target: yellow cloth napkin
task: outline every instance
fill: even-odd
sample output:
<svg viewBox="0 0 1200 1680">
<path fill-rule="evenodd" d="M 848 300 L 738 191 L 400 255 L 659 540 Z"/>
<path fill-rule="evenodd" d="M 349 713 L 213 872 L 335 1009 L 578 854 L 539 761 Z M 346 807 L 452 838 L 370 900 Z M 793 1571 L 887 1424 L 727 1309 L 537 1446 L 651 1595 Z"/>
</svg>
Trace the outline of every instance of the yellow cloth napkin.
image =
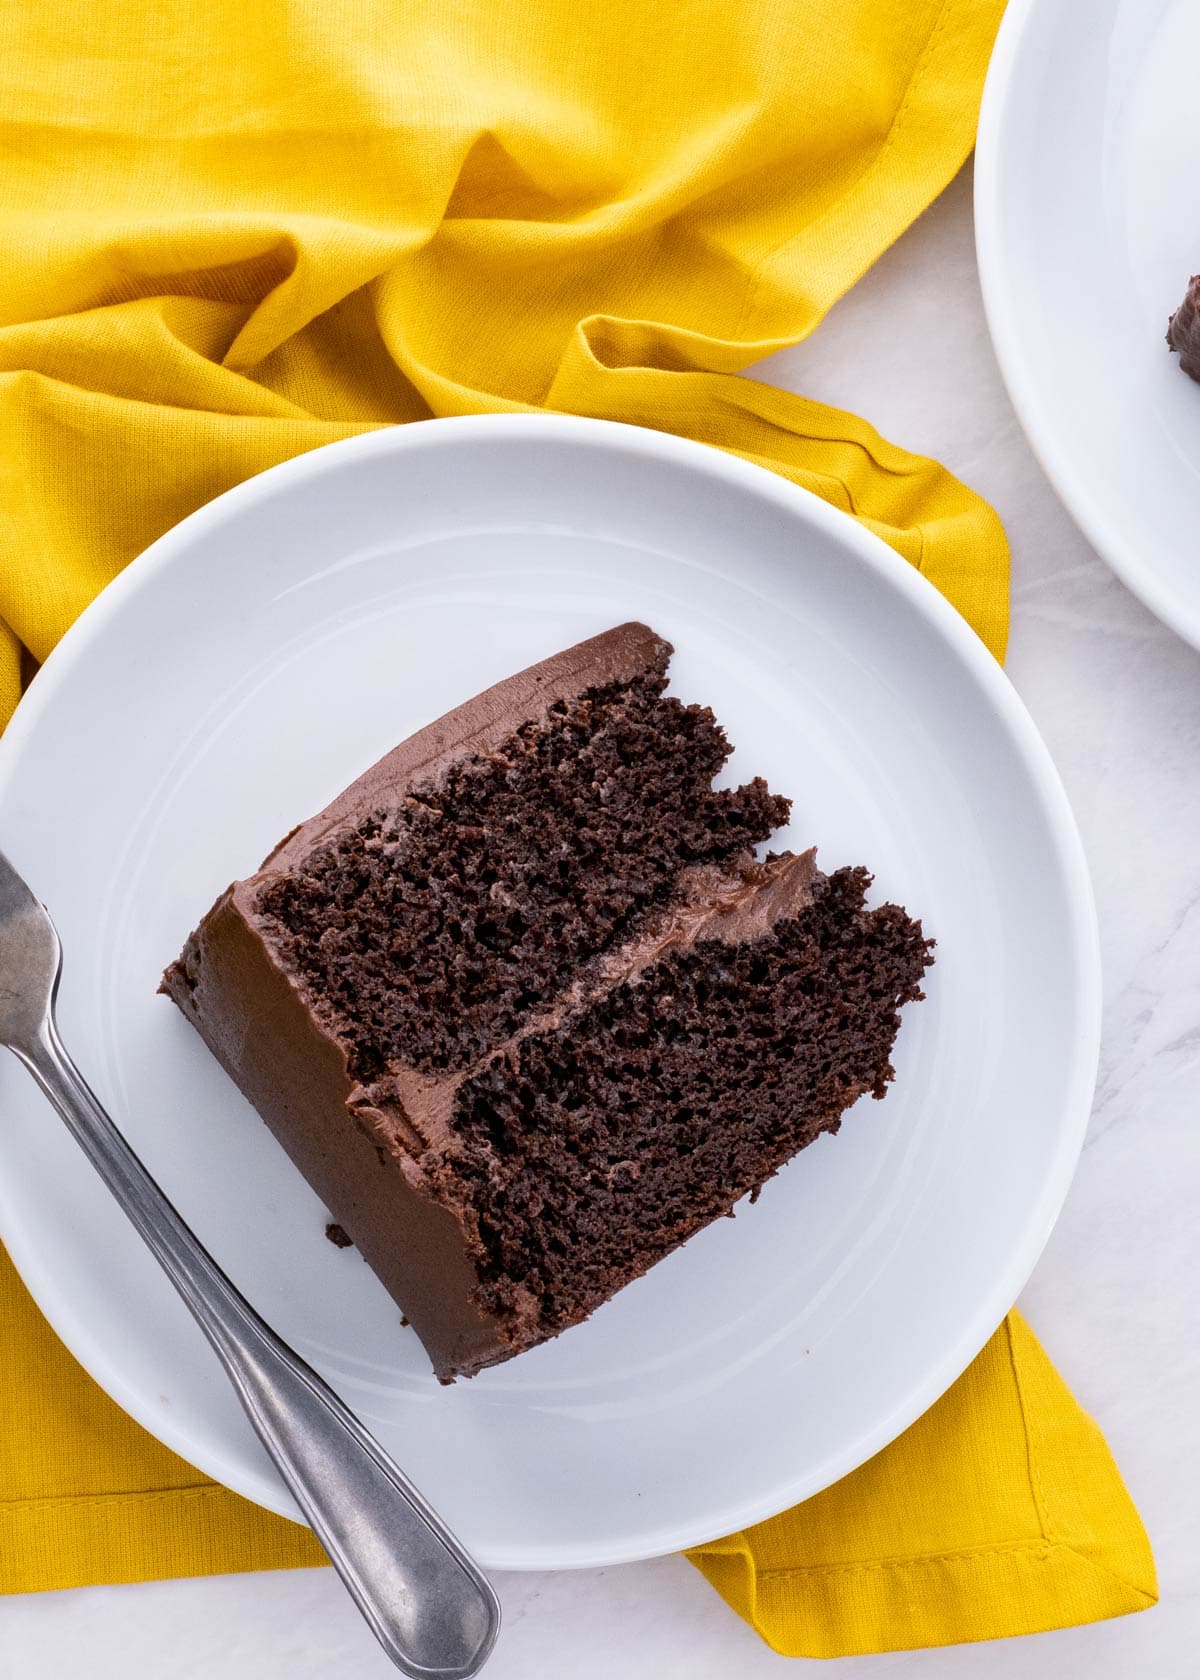
<svg viewBox="0 0 1200 1680">
<path fill-rule="evenodd" d="M 969 151 L 999 0 L 763 0 L 749 9 L 718 0 L 473 0 L 205 0 L 30 0 L 0 10 L 0 714 L 77 613 L 127 561 L 185 513 L 263 467 L 354 431 L 431 415 L 541 407 L 649 424 L 733 450 L 805 485 L 868 523 L 948 595 L 1000 658 L 1007 624 L 1007 550 L 996 515 L 941 468 L 885 442 L 864 421 L 737 376 L 750 363 L 801 337 L 956 172 Z M 780 1650 L 830 1654 L 986 1637 L 1117 1614 L 1154 1600 L 1154 1569 L 1141 1527 L 1103 1444 L 1015 1316 L 946 1398 L 877 1460 L 802 1508 L 692 1554 L 715 1587 Z M 59 1347 L 0 1255 L 0 1586 L 9 1591 L 320 1561 L 311 1536 L 208 1483 L 118 1412 Z"/>
</svg>

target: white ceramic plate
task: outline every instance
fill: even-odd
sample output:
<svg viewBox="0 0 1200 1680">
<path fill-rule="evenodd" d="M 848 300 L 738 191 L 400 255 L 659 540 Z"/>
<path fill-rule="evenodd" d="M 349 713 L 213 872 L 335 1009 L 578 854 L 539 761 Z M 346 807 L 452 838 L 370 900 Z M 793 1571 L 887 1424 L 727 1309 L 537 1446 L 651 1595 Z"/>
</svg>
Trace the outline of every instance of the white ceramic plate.
<svg viewBox="0 0 1200 1680">
<path fill-rule="evenodd" d="M 1182 298 L 1189 276 L 1200 271 L 1200 197 L 1195 190 L 1200 121 L 1194 74 L 1200 59 L 1200 8 L 1191 0 L 1090 0 L 1087 5 L 1050 0 L 1012 0 L 999 33 L 981 112 L 975 174 L 977 245 L 985 302 L 995 347 L 1015 407 L 1042 465 L 1089 541 L 1152 610 L 1193 644 L 1200 647 L 1200 387 L 1183 374 L 1164 341 L 1168 318 Z"/>
<path fill-rule="evenodd" d="M 839 1479 L 909 1425 L 965 1367 L 1014 1299 L 1052 1227 L 1078 1154 L 1094 1080 L 1098 1007 L 1096 938 L 1084 862 L 1059 782 L 1026 714 L 984 648 L 929 584 L 854 521 L 772 475 L 712 450 L 642 430 L 571 419 L 501 417 L 426 423 L 360 437 L 287 463 L 222 497 L 163 538 L 107 590 L 48 662 L 0 747 L 0 842 L 56 916 L 67 954 L 60 1015 L 66 1040 L 150 1168 L 218 1259 L 273 1324 L 337 1386 L 487 1565 L 531 1568 L 593 1565 L 668 1552 L 775 1512 Z M 817 842 L 826 865 L 865 861 L 941 942 L 926 1004 L 906 1011 L 892 1095 L 855 1108 L 838 1139 L 819 1142 L 770 1183 L 758 1205 L 708 1229 L 576 1330 L 473 1381 L 439 1389 L 418 1343 L 358 1256 L 326 1242 L 322 1206 L 171 1004 L 154 993 L 160 972 L 215 894 L 386 748 L 497 678 L 630 616 L 644 619 L 675 641 L 674 691 L 712 703 L 737 744 L 730 775 L 764 774 L 796 800 L 791 843 Z M 74 1353 L 129 1412 L 208 1474 L 281 1513 L 292 1510 L 198 1332 L 17 1064 L 0 1064 L 0 1230 L 36 1298 Z"/>
</svg>

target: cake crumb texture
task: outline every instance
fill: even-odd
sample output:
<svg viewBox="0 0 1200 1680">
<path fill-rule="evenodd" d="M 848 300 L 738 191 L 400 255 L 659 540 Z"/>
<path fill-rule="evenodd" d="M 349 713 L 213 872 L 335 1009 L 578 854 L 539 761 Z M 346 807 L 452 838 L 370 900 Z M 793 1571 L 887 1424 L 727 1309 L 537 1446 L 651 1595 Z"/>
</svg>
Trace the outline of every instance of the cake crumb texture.
<svg viewBox="0 0 1200 1680">
<path fill-rule="evenodd" d="M 733 790 L 710 785 L 732 749 L 709 709 L 664 697 L 666 646 L 659 669 L 630 681 L 590 690 L 520 728 L 494 753 L 460 759 L 439 782 L 413 787 L 397 810 L 369 812 L 289 872 L 268 879 L 257 901 L 285 965 L 300 974 L 312 1003 L 347 1046 L 352 1073 L 365 1085 L 398 1061 L 428 1074 L 464 1068 L 504 1038 L 597 955 L 633 932 L 647 912 L 670 901 L 683 869 L 693 863 L 734 861 L 786 820 L 789 806 L 759 779 Z"/>
</svg>

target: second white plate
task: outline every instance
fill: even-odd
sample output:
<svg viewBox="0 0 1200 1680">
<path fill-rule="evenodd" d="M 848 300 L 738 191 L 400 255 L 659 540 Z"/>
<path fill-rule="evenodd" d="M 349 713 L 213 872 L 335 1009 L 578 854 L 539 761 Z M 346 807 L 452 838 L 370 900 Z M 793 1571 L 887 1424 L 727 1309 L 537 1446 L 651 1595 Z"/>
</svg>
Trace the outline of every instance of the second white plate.
<svg viewBox="0 0 1200 1680">
<path fill-rule="evenodd" d="M 65 944 L 62 1031 L 115 1117 L 194 1228 L 266 1317 L 335 1384 L 487 1565 L 536 1568 L 608 1563 L 682 1548 L 774 1513 L 837 1480 L 910 1424 L 962 1370 L 1010 1306 L 1050 1231 L 1077 1157 L 1094 1080 L 1098 1010 L 1096 941 L 1085 869 L 1061 788 L 1030 722 L 1000 671 L 958 616 L 910 567 L 852 520 L 770 474 L 714 451 L 646 431 L 570 419 L 501 417 L 423 424 L 365 436 L 289 462 L 209 505 L 155 545 L 98 600 L 47 663 L 0 746 L 0 842 L 55 914 Z M 386 748 L 495 679 L 631 616 L 675 641 L 674 691 L 712 704 L 738 747 L 729 774 L 763 774 L 795 799 L 792 845 L 817 844 L 825 865 L 864 861 L 940 942 L 927 1003 L 906 1012 L 893 1091 L 798 1158 L 734 1221 L 720 1221 L 561 1339 L 451 1389 L 438 1388 L 419 1343 L 357 1255 L 324 1240 L 325 1211 L 176 1010 L 154 991 L 162 969 L 216 893 Z M 37 1299 L 84 1366 L 146 1427 L 214 1477 L 281 1512 L 290 1506 L 198 1332 L 31 1084 L 15 1064 L 0 1066 L 0 1232 Z"/>
<path fill-rule="evenodd" d="M 1200 9 L 1190 0 L 1093 0 L 1085 8 L 1044 0 L 1011 0 L 999 35 L 982 107 L 975 170 L 975 207 L 980 274 L 994 345 L 1016 410 L 1043 467 L 1089 541 L 1149 608 L 1200 648 L 1200 386 L 1184 375 L 1164 342 L 1168 319 L 1200 265 L 1200 206 L 1195 189 L 1195 161 L 1200 144 L 1200 108 L 1193 85 L 1200 54 Z"/>
</svg>

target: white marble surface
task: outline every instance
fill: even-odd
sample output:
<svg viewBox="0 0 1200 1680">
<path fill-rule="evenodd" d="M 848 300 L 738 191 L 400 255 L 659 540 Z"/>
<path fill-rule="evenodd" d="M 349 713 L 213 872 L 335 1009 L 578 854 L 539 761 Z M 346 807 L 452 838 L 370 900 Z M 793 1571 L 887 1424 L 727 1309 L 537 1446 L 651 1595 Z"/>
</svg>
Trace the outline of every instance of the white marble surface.
<svg viewBox="0 0 1200 1680">
<path fill-rule="evenodd" d="M 1093 872 L 1103 932 L 1106 1012 L 1101 1074 L 1090 1138 L 1063 1217 L 1022 1303 L 1075 1392 L 1104 1428 L 1155 1542 L 1163 1601 L 1150 1613 L 1018 1641 L 827 1663 L 829 1680 L 998 1680 L 1182 1680 L 1195 1672 L 1200 1636 L 1200 860 L 1200 656 L 1173 638 L 1124 591 L 1072 526 L 1027 448 L 1000 381 L 984 325 L 973 255 L 969 177 L 965 175 L 833 313 L 810 343 L 778 357 L 762 371 L 775 382 L 864 414 L 895 441 L 938 457 L 995 503 L 1007 526 L 1015 560 L 1010 674 L 1046 737 L 1075 807 Z M 327 1570 L 107 1588 L 0 1600 L 0 1679 L 179 1680 L 382 1680 L 391 1673 Z M 499 1680 L 767 1680 L 799 1669 L 768 1651 L 683 1560 L 675 1559 L 580 1574 L 501 1577 L 506 1629 L 487 1675 Z"/>
</svg>

